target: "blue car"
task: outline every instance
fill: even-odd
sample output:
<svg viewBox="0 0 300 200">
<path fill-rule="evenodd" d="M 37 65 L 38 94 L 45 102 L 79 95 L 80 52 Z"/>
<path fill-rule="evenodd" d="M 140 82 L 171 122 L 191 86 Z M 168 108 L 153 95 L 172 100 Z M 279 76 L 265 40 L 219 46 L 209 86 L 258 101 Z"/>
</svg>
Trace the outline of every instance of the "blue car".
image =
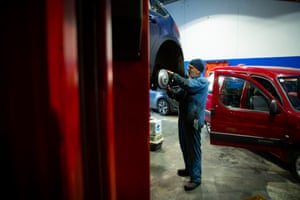
<svg viewBox="0 0 300 200">
<path fill-rule="evenodd" d="M 150 40 L 150 87 L 154 90 L 158 87 L 157 82 L 157 76 L 160 69 L 164 68 L 178 73 L 184 76 L 184 60 L 181 46 L 180 41 L 180 36 L 178 27 L 174 20 L 170 14 L 163 5 L 162 3 L 157 0 L 149 0 L 149 18 Z"/>
<path fill-rule="evenodd" d="M 174 114 L 178 112 L 178 108 L 179 104 L 176 100 L 173 99 L 168 96 L 166 91 L 162 89 L 157 88 L 157 90 L 151 90 L 150 88 L 150 109 L 151 109 L 158 112 L 159 114 L 163 115 Z"/>
</svg>

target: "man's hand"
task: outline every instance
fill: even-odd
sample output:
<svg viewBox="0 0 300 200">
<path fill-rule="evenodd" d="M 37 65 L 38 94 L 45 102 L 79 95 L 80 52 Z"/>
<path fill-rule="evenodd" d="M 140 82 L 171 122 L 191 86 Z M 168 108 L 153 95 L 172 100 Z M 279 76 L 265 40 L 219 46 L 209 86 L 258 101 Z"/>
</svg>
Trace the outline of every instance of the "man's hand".
<svg viewBox="0 0 300 200">
<path fill-rule="evenodd" d="M 172 92 L 172 90 L 170 86 L 168 84 L 168 88 L 167 86 L 166 91 L 171 92 Z"/>
<path fill-rule="evenodd" d="M 169 70 L 167 70 L 167 71 L 169 75 L 173 75 L 175 73 Z"/>
</svg>

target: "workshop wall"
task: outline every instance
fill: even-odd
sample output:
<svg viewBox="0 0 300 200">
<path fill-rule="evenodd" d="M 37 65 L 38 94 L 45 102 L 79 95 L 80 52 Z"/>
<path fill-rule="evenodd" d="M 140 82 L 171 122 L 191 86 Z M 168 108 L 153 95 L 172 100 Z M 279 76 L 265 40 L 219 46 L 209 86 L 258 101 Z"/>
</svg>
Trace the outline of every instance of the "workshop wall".
<svg viewBox="0 0 300 200">
<path fill-rule="evenodd" d="M 175 19 L 179 27 L 181 35 L 181 41 L 186 62 L 193 58 L 201 58 L 205 61 L 228 61 L 230 65 L 235 65 L 240 63 L 250 65 L 280 65 L 294 67 L 300 67 L 300 50 L 299 46 L 300 42 L 300 3 L 275 0 L 212 0 L 208 1 L 204 0 L 182 0 L 167 4 L 166 7 Z"/>
</svg>

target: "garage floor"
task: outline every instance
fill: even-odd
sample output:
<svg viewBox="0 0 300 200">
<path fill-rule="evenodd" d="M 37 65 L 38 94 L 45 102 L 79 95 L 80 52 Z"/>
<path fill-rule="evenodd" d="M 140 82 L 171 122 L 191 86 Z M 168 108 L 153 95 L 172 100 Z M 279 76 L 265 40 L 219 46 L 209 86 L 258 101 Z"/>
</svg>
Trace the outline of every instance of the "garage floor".
<svg viewBox="0 0 300 200">
<path fill-rule="evenodd" d="M 294 180 L 285 166 L 276 159 L 266 154 L 259 153 L 237 148 L 210 145 L 208 135 L 204 127 L 202 131 L 202 184 L 193 191 L 185 192 L 183 186 L 189 179 L 177 176 L 177 169 L 183 168 L 183 161 L 178 142 L 177 127 L 177 116 L 161 116 L 153 112 L 151 116 L 162 120 L 162 130 L 164 141 L 162 148 L 156 151 L 151 151 L 150 155 L 151 185 L 151 200 L 209 200 L 246 200 L 250 199 L 257 200 L 300 200 L 300 184 Z"/>
</svg>

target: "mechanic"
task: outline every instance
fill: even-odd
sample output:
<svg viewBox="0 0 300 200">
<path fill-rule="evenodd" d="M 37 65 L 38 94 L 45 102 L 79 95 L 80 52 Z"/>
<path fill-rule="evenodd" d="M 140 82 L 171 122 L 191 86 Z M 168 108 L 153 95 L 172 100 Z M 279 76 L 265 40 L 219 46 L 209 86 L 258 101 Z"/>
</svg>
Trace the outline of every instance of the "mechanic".
<svg viewBox="0 0 300 200">
<path fill-rule="evenodd" d="M 183 77 L 176 73 L 169 71 L 168 72 L 172 86 L 178 86 L 176 87 L 168 87 L 168 95 L 172 98 L 176 99 L 179 103 L 179 111 L 178 124 L 179 140 L 180 146 L 183 156 L 185 167 L 184 169 L 179 169 L 177 172 L 178 176 L 190 176 L 190 181 L 183 186 L 186 191 L 193 190 L 201 184 L 202 165 L 201 167 L 201 129 L 204 124 L 204 116 L 208 87 L 208 81 L 202 74 L 204 69 L 204 65 L 202 59 L 192 59 L 188 66 L 188 77 Z"/>
</svg>

